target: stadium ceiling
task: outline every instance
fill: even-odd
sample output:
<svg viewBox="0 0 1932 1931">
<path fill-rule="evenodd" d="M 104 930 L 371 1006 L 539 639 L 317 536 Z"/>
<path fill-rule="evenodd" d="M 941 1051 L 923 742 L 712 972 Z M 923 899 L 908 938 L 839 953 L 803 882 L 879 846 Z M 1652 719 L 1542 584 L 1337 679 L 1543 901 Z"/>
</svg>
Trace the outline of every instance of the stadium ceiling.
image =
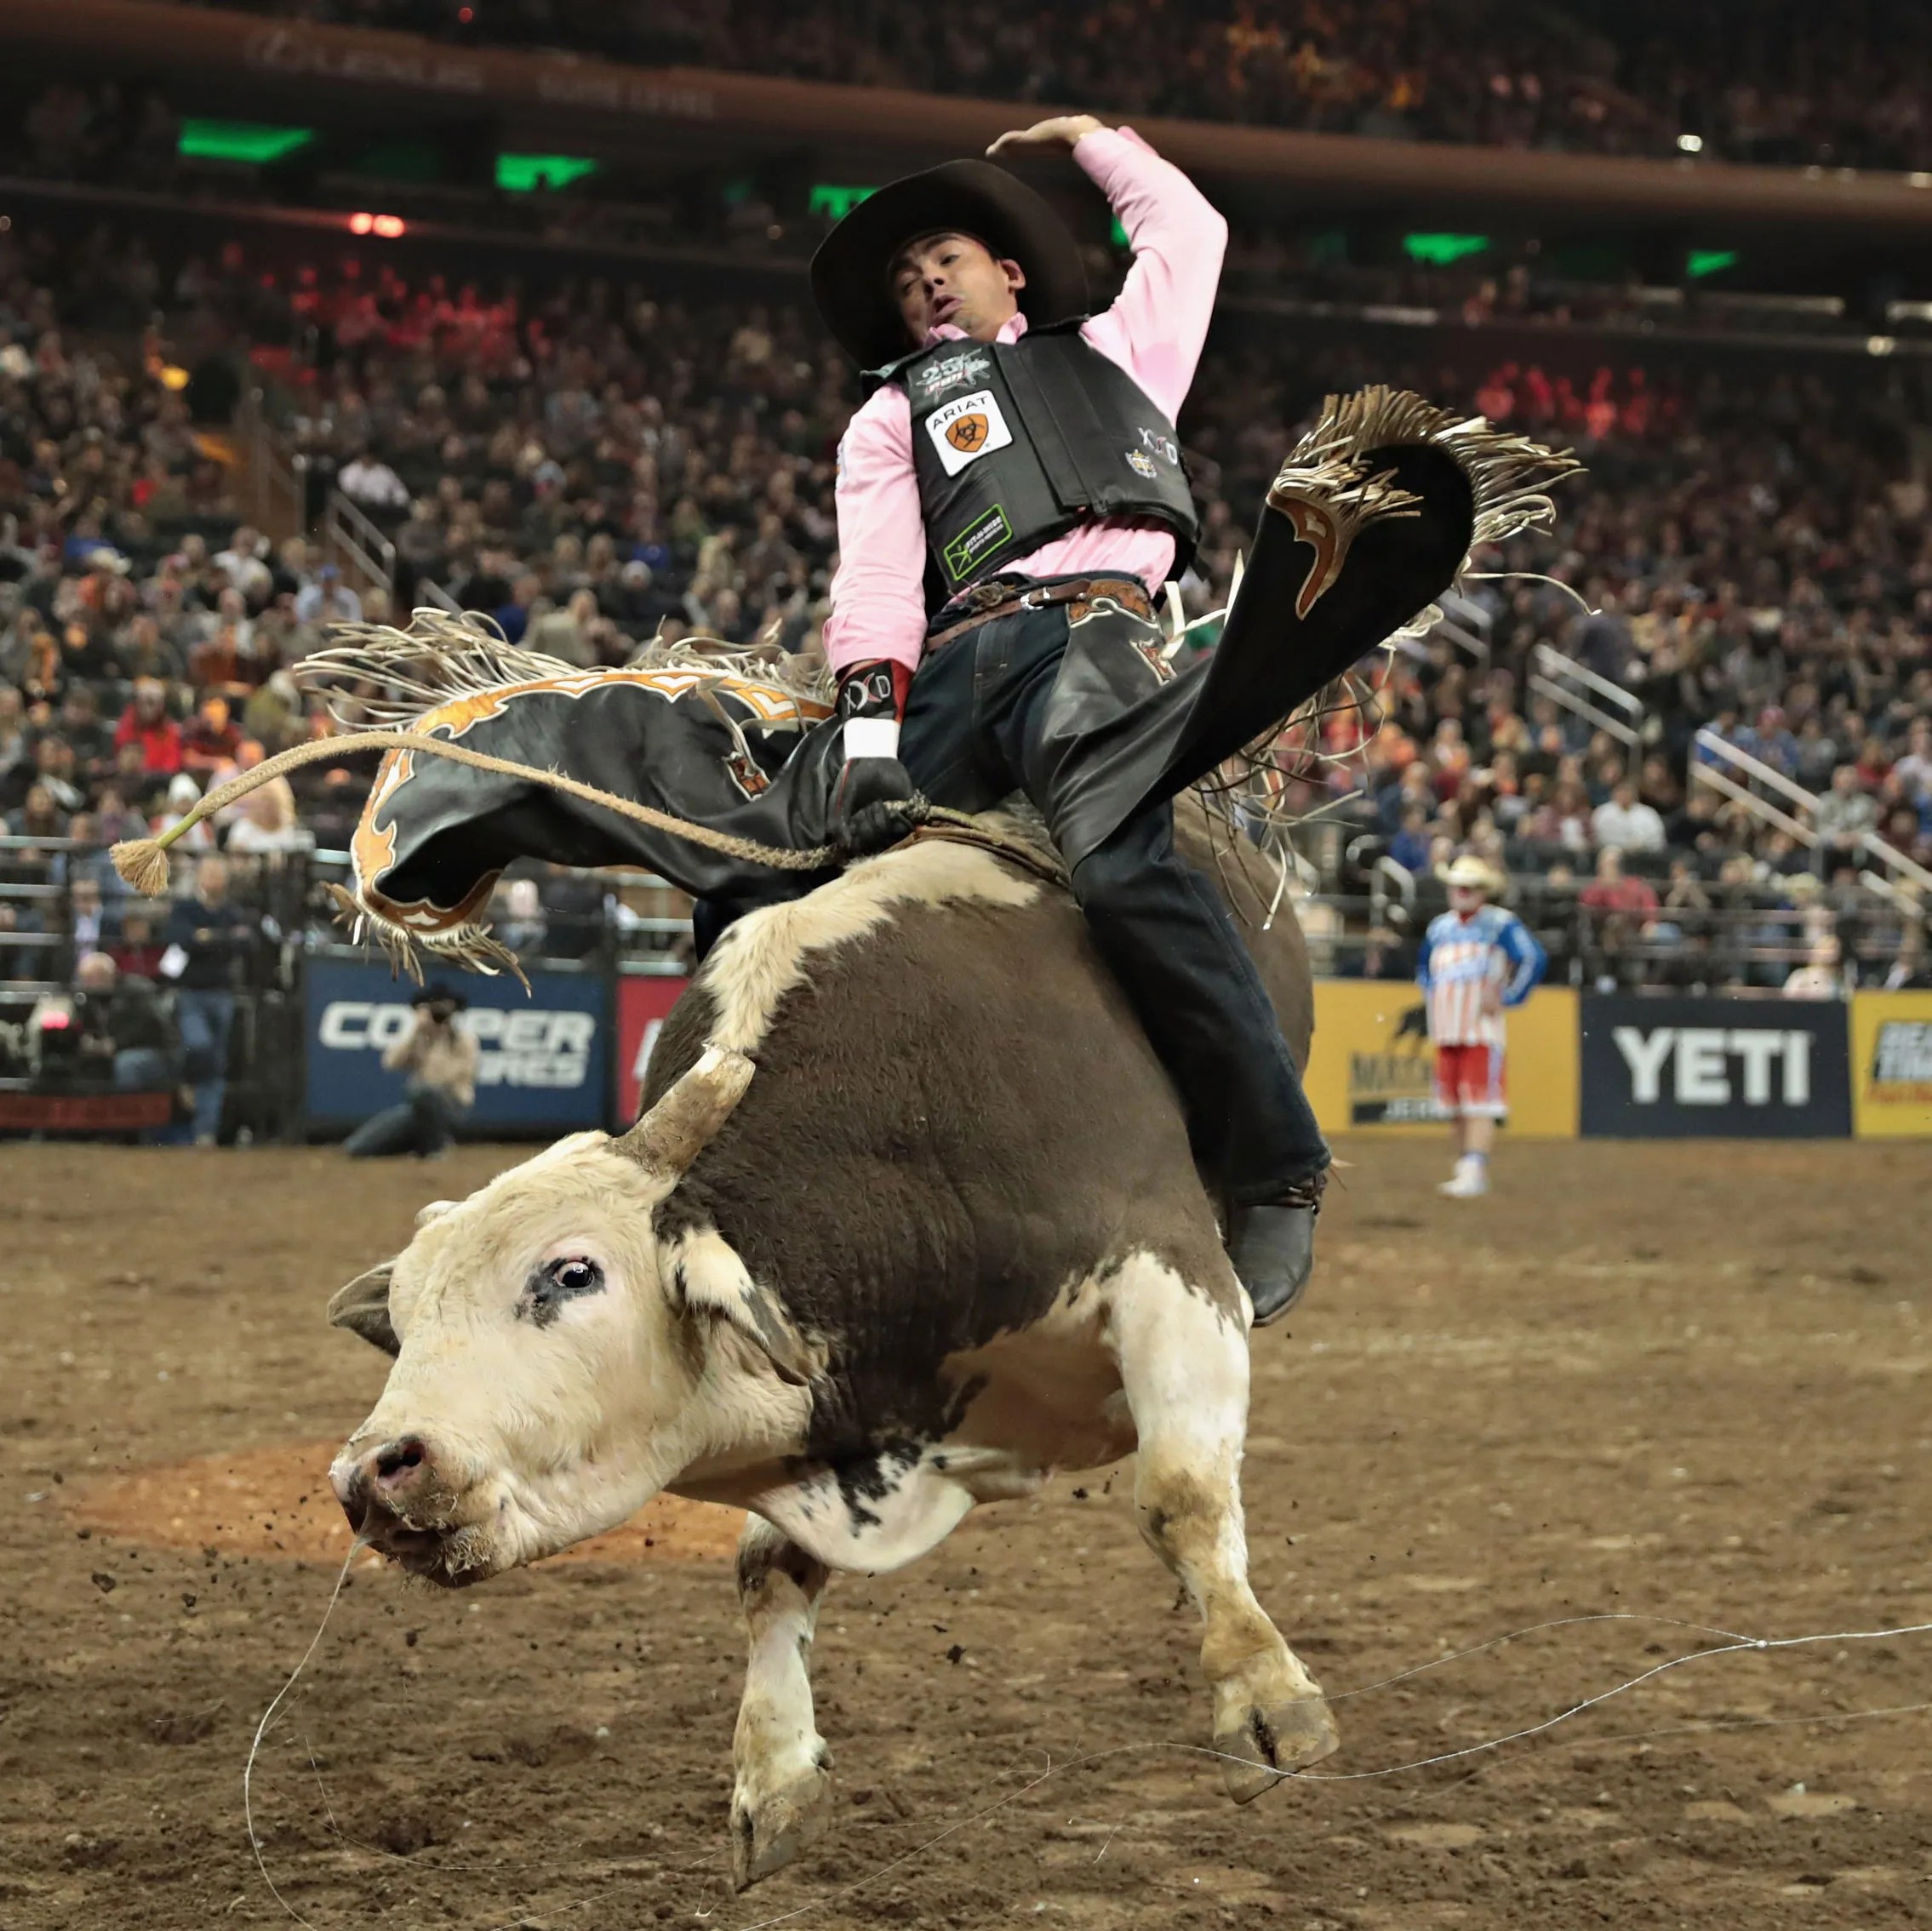
<svg viewBox="0 0 1932 1931">
<path fill-rule="evenodd" d="M 150 0 L 0 0 L 0 41 L 22 68 L 163 80 L 191 112 L 300 123 L 404 117 L 414 129 L 484 118 L 500 151 L 616 160 L 649 156 L 699 165 L 765 157 L 807 160 L 812 179 L 864 181 L 982 148 L 1013 119 L 1010 104 L 684 69 L 643 69 L 542 51 L 454 48 L 407 34 L 248 16 Z M 1507 219 L 1594 229 L 1695 228 L 1698 246 L 1722 250 L 1774 227 L 1890 237 L 1932 236 L 1932 177 L 1834 169 L 1738 168 L 1696 157 L 1652 160 L 1411 143 L 1143 118 L 1135 125 L 1232 209 L 1260 214 L 1391 211 L 1419 231 L 1479 232 Z"/>
</svg>

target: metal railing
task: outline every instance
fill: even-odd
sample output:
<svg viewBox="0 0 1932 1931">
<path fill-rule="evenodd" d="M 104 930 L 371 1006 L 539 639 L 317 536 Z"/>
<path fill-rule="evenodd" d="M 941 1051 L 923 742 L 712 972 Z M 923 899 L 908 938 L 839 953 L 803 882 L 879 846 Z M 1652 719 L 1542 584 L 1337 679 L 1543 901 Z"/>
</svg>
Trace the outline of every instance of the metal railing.
<svg viewBox="0 0 1932 1931">
<path fill-rule="evenodd" d="M 326 558 L 341 567 L 346 564 L 359 573 L 362 581 L 355 586 L 363 594 L 379 590 L 385 598 L 393 599 L 396 575 L 396 548 L 380 528 L 351 499 L 338 488 L 330 493 L 317 533 Z"/>
<path fill-rule="evenodd" d="M 1634 776 L 1640 764 L 1646 712 L 1641 702 L 1631 693 L 1546 643 L 1538 643 L 1532 654 L 1529 689 L 1552 700 L 1624 746 L 1628 767 Z"/>
<path fill-rule="evenodd" d="M 1696 733 L 1689 777 L 1741 807 L 1759 821 L 1788 834 L 1808 850 L 1815 851 L 1822 842 L 1815 820 L 1821 798 L 1771 765 L 1737 748 L 1711 727 L 1704 727 Z M 1857 849 L 1872 862 L 1859 870 L 1860 883 L 1889 901 L 1918 912 L 1932 905 L 1932 872 L 1871 831 L 1859 834 Z M 1775 794 L 1767 798 L 1757 786 Z"/>
<path fill-rule="evenodd" d="M 308 523 L 305 482 L 268 423 L 265 392 L 259 386 L 247 391 L 236 418 L 237 435 L 243 448 L 249 481 L 250 519 L 256 528 L 271 532 L 306 533 Z"/>
</svg>

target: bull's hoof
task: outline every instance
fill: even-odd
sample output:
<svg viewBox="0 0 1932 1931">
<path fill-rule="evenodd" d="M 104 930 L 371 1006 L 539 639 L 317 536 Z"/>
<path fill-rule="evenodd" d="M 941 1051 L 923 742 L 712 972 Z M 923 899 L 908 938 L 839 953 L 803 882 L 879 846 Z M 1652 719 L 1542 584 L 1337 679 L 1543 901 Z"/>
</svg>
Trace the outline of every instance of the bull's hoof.
<svg viewBox="0 0 1932 1931">
<path fill-rule="evenodd" d="M 820 1834 L 829 1814 L 832 1784 L 828 1756 L 822 1756 L 815 1767 L 770 1789 L 748 1791 L 741 1781 L 734 1794 L 730 1825 L 734 1887 L 740 1892 L 787 1865 Z"/>
<path fill-rule="evenodd" d="M 1231 1701 L 1218 1698 L 1215 1748 L 1220 1754 L 1225 1787 L 1236 1802 L 1246 1803 L 1277 1785 L 1286 1774 L 1323 1760 L 1340 1746 L 1339 1730 L 1324 1697 L 1312 1685 L 1282 1700 L 1240 1699 Z"/>
</svg>

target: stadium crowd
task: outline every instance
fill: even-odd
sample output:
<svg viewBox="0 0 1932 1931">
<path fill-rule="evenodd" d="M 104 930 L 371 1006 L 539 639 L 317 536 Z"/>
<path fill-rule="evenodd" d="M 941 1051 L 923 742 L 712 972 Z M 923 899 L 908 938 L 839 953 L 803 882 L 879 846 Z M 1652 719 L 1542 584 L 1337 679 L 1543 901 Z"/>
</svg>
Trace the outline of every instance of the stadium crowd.
<svg viewBox="0 0 1932 1931">
<path fill-rule="evenodd" d="M 592 9 L 557 0 L 256 0 L 249 12 L 420 32 L 471 43 L 551 47 L 612 58 L 1046 103 L 1077 100 L 1102 113 L 1157 115 L 1398 138 L 1621 153 L 1678 154 L 1687 134 L 1707 154 L 1733 160 L 1912 169 L 1932 166 L 1932 38 L 1924 9 L 1908 0 L 1849 0 L 1826 13 L 1765 8 L 1748 0 L 1722 0 L 1689 10 L 1655 0 L 1582 0 L 1531 11 L 1496 0 L 1219 0 L 1184 7 L 1168 0 L 1112 0 L 1081 8 L 986 0 L 969 15 L 871 0 L 609 0 Z"/>
<path fill-rule="evenodd" d="M 619 664 L 653 634 L 690 632 L 815 652 L 835 546 L 832 453 L 855 396 L 847 372 L 813 323 L 792 306 L 686 307 L 606 283 L 492 288 L 321 260 L 287 280 L 251 266 L 237 249 L 166 271 L 137 245 L 104 230 L 71 249 L 0 239 L 0 973 L 101 992 L 104 973 L 172 980 L 176 1062 L 198 1067 L 192 1131 L 212 1134 L 231 998 L 304 910 L 273 903 L 273 876 L 310 847 L 344 843 L 360 795 L 355 774 L 325 763 L 266 788 L 193 836 L 172 904 L 131 902 L 98 846 L 173 819 L 221 776 L 329 727 L 289 673 L 337 620 L 394 614 L 382 591 L 346 582 L 300 535 L 272 541 L 240 515 L 233 441 L 194 415 L 182 371 L 247 351 L 284 408 L 288 448 L 392 534 L 403 607 L 428 583 L 496 619 L 510 638 L 579 665 Z M 1591 473 L 1564 493 L 1558 529 L 1482 561 L 1523 575 L 1473 586 L 1476 655 L 1443 634 L 1388 658 L 1377 702 L 1391 723 L 1372 742 L 1346 711 L 1311 729 L 1293 795 L 1419 882 L 1422 908 L 1447 859 L 1470 849 L 1519 874 L 1571 975 L 1832 980 L 1924 976 L 1923 939 L 1854 884 L 1867 831 L 1922 863 L 1932 859 L 1932 570 L 1922 471 L 1932 403 L 1916 363 L 1757 375 L 1604 366 L 1584 380 L 1505 363 L 1473 382 L 1350 351 L 1256 344 L 1230 330 L 1215 344 L 1182 425 L 1207 516 L 1186 607 L 1210 612 L 1224 597 L 1254 505 L 1322 391 L 1389 380 L 1578 448 Z M 1821 796 L 1815 850 L 1693 783 L 1703 727 Z M 1540 644 L 1636 693 L 1646 715 L 1635 756 L 1530 684 Z M 565 877 L 518 880 L 504 909 L 529 944 L 575 889 Z M 129 1020 L 129 1067 L 151 1072 L 153 1026 Z M 1401 944 L 1367 951 L 1401 970 Z"/>
</svg>

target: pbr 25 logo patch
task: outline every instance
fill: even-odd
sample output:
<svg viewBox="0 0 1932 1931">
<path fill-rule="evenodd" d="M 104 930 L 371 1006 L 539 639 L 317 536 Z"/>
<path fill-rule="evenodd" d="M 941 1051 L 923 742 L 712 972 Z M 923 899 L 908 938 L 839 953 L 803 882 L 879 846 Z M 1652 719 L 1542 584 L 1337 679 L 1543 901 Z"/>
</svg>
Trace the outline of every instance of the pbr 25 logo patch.
<svg viewBox="0 0 1932 1931">
<path fill-rule="evenodd" d="M 992 391 L 982 389 L 942 405 L 926 416 L 925 428 L 947 476 L 952 476 L 987 453 L 1010 445 L 1015 438 Z"/>
<path fill-rule="evenodd" d="M 935 401 L 952 389 L 966 383 L 982 380 L 991 369 L 991 359 L 984 351 L 964 351 L 929 362 L 917 372 L 915 381 L 923 401 Z"/>
</svg>

